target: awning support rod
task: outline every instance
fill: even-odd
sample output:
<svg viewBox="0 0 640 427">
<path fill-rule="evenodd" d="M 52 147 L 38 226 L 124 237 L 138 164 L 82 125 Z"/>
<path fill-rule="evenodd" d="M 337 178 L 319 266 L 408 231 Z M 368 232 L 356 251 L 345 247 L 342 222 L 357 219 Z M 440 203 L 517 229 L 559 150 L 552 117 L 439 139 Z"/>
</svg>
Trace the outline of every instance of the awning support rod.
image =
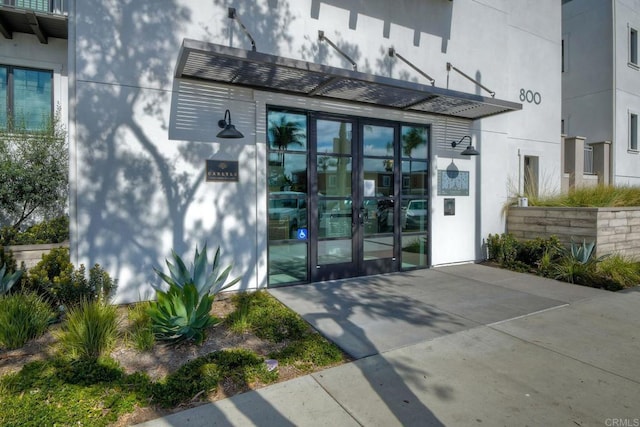
<svg viewBox="0 0 640 427">
<path fill-rule="evenodd" d="M 388 49 L 388 53 L 390 57 L 396 57 L 403 61 L 417 72 L 423 76 L 428 80 L 429 80 L 432 86 L 436 85 L 435 84 L 435 79 L 432 78 L 403 57 L 398 53 L 397 53 L 393 47 Z"/>
<path fill-rule="evenodd" d="M 320 30 L 319 32 L 318 30 L 318 36 L 320 41 L 325 41 L 339 53 L 346 59 L 351 63 L 354 71 L 357 71 L 357 64 L 347 55 L 341 50 L 330 40 L 324 35 L 324 31 Z"/>
<path fill-rule="evenodd" d="M 452 69 L 457 72 L 464 77 L 477 85 L 486 91 L 493 97 L 495 97 L 495 92 L 489 89 L 476 80 L 472 78 L 463 72 L 452 65 L 451 63 L 447 62 L 447 71 L 449 71 Z"/>
<path fill-rule="evenodd" d="M 241 21 L 237 15 L 236 10 L 235 8 L 229 7 L 228 10 L 228 18 L 233 19 L 238 22 L 238 23 L 243 31 L 247 36 L 250 40 L 252 48 L 252 51 L 256 52 L 256 46 L 255 42 L 253 38 Z"/>
</svg>

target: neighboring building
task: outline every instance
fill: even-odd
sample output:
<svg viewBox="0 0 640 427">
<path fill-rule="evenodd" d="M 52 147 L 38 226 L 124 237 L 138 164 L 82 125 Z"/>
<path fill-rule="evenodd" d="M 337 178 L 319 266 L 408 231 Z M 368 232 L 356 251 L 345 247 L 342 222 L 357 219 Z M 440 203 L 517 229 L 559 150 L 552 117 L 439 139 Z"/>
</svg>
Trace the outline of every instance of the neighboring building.
<svg viewBox="0 0 640 427">
<path fill-rule="evenodd" d="M 145 1 L 87 0 L 68 2 L 68 93 L 55 98 L 56 88 L 66 89 L 67 67 L 27 63 L 44 47 L 36 35 L 14 34 L 15 47 L 8 53 L 2 43 L 0 65 L 48 69 L 65 77 L 60 86 L 54 82 L 54 102 L 61 102 L 69 117 L 71 250 L 73 263 L 100 264 L 119 280 L 118 303 L 152 297 L 150 283 L 158 281 L 151 267 L 162 267 L 172 248 L 190 258 L 196 246 L 222 247 L 223 263 L 234 263 L 233 275 L 243 276 L 238 288 L 251 289 L 413 269 L 483 259 L 486 235 L 504 231 L 503 204 L 527 182 L 537 188 L 542 181 L 560 188 L 561 8 L 559 1 L 431 0 L 368 1 L 320 0 L 267 0 L 227 2 L 220 0 L 151 0 Z M 218 138 L 218 120 L 230 121 L 244 137 L 236 139 Z M 480 156 L 461 156 L 471 141 Z M 50 38 L 48 55 L 62 55 Z M 59 50 L 67 49 L 64 37 Z"/>
<path fill-rule="evenodd" d="M 640 185 L 640 149 L 638 143 L 638 116 L 640 112 L 640 69 L 638 41 L 638 32 L 640 28 L 640 0 L 562 0 L 562 43 L 563 47 L 562 106 L 563 134 L 584 137 L 585 146 L 606 141 L 610 142 L 609 182 L 618 185 Z"/>
<path fill-rule="evenodd" d="M 67 52 L 68 22 L 66 5 L 60 0 L 51 2 L 42 0 L 0 0 L 0 127 L 4 128 L 14 120 L 24 121 L 27 128 L 40 128 L 47 117 L 52 115 L 59 105 L 63 117 L 67 117 L 68 93 Z"/>
</svg>

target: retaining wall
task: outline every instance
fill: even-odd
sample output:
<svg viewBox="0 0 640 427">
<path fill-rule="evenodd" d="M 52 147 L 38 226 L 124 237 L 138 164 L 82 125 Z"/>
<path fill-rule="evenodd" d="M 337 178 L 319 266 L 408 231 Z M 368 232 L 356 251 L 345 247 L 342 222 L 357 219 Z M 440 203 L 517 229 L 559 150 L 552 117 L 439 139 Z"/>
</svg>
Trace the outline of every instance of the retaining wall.
<svg viewBox="0 0 640 427">
<path fill-rule="evenodd" d="M 33 267 L 41 260 L 43 255 L 47 253 L 54 248 L 62 247 L 69 248 L 69 242 L 61 242 L 63 243 L 49 244 L 29 245 L 5 246 L 5 250 L 10 250 L 12 253 L 18 267 L 24 262 L 26 266 L 27 270 Z"/>
<path fill-rule="evenodd" d="M 519 239 L 529 240 L 538 237 L 547 238 L 553 235 L 557 236 L 562 243 L 569 246 L 572 240 L 579 243 L 585 240 L 589 242 L 596 241 L 596 255 L 600 256 L 605 254 L 618 253 L 640 258 L 640 207 L 622 208 L 570 208 L 548 207 L 510 207 L 507 216 L 507 232 Z"/>
</svg>

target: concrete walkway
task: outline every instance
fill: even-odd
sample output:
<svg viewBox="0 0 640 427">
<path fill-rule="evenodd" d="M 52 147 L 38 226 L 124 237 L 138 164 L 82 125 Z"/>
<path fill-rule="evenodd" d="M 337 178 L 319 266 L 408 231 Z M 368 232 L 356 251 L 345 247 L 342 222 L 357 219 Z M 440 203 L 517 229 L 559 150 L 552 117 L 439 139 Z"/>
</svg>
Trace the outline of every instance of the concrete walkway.
<svg viewBox="0 0 640 427">
<path fill-rule="evenodd" d="M 615 294 L 479 265 L 472 264 L 276 289 L 269 291 L 356 359 L 357 361 L 148 422 L 144 426 L 435 426 L 445 425 L 526 426 L 640 426 L 640 287 Z"/>
</svg>

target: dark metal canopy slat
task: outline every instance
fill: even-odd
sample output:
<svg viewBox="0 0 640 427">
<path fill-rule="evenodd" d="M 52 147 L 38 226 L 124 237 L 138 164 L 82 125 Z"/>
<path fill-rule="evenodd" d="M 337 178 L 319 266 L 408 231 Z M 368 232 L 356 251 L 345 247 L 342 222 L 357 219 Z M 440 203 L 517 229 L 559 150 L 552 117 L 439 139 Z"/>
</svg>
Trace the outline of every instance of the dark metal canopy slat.
<svg viewBox="0 0 640 427">
<path fill-rule="evenodd" d="M 194 78 L 241 86 L 265 91 L 286 93 L 305 96 L 331 99 L 397 109 L 464 118 L 473 120 L 498 114 L 522 109 L 522 104 L 395 79 L 266 54 L 188 39 L 184 39 L 180 49 L 175 74 L 176 78 Z"/>
</svg>

